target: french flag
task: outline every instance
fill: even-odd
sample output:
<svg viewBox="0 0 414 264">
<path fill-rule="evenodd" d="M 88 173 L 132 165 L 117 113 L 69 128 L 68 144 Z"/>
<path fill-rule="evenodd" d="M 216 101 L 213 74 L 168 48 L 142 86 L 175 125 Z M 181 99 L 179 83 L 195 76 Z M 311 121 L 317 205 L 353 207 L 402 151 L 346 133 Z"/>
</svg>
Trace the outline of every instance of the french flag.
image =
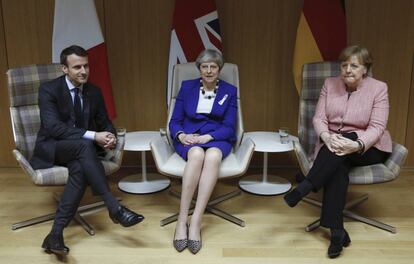
<svg viewBox="0 0 414 264">
<path fill-rule="evenodd" d="M 60 63 L 60 54 L 63 49 L 72 45 L 78 45 L 86 49 L 88 53 L 90 72 L 89 81 L 100 88 L 104 98 L 109 117 L 112 119 L 116 117 L 115 103 L 113 97 L 107 57 L 107 49 L 100 26 L 94 2 L 93 0 L 55 0 L 54 22 L 53 31 L 52 54 L 53 62 Z"/>
</svg>

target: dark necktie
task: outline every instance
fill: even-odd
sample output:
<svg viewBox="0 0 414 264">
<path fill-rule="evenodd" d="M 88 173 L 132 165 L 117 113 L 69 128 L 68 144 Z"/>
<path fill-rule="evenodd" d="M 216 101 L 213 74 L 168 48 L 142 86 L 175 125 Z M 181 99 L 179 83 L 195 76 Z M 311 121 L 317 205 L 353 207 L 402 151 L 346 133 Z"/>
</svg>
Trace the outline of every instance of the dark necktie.
<svg viewBox="0 0 414 264">
<path fill-rule="evenodd" d="M 75 87 L 74 90 L 75 95 L 74 96 L 74 103 L 75 121 L 75 126 L 79 128 L 83 128 L 83 114 L 81 102 L 79 95 L 79 88 Z"/>
</svg>

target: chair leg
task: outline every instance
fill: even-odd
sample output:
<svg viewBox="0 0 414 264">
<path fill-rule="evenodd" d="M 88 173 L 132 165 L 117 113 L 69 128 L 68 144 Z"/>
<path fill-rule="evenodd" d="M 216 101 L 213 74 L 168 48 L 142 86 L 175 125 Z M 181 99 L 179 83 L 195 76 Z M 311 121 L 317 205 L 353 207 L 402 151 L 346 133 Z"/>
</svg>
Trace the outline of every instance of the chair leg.
<svg viewBox="0 0 414 264">
<path fill-rule="evenodd" d="M 78 208 L 77 212 L 74 217 L 74 220 L 81 225 L 88 234 L 92 236 L 95 235 L 95 231 L 93 227 L 84 219 L 84 216 L 87 215 L 103 210 L 105 207 L 105 205 L 103 201 L 99 201 L 94 203 L 81 206 Z M 115 197 L 118 201 L 122 201 L 123 200 L 119 197 Z"/>
<path fill-rule="evenodd" d="M 318 200 L 311 197 L 304 197 L 302 200 L 307 203 L 320 208 L 322 207 L 322 202 L 318 201 Z M 316 229 L 320 226 L 320 219 L 318 219 L 313 222 L 309 224 L 305 227 L 305 231 L 308 232 L 310 232 Z"/>
<path fill-rule="evenodd" d="M 379 221 L 365 217 L 359 215 L 355 213 L 348 210 L 360 204 L 368 199 L 368 194 L 363 194 L 363 195 L 347 202 L 343 211 L 343 215 L 351 219 L 368 224 L 370 225 L 384 230 L 395 234 L 397 231 L 395 227 L 389 225 Z M 308 197 L 304 197 L 302 200 L 305 202 L 318 207 L 322 207 L 322 203 L 316 199 Z M 319 219 L 306 226 L 305 231 L 309 232 L 314 230 L 320 226 L 320 219 Z"/>
<path fill-rule="evenodd" d="M 236 196 L 241 194 L 242 193 L 241 190 L 235 190 L 235 191 L 221 195 L 215 198 L 208 203 L 209 206 L 213 206 L 217 204 L 230 199 Z"/>
<path fill-rule="evenodd" d="M 181 198 L 181 193 L 177 191 L 171 190 L 170 189 L 169 194 L 179 199 Z"/>
<path fill-rule="evenodd" d="M 88 222 L 87 224 L 86 220 L 82 217 L 99 211 L 104 209 L 105 205 L 103 201 L 99 201 L 94 203 L 85 205 L 79 207 L 73 219 L 82 226 L 88 234 L 92 236 L 95 232 L 92 226 Z M 56 214 L 52 213 L 50 214 L 34 218 L 16 223 L 12 224 L 12 230 L 16 230 L 22 228 L 30 226 L 49 221 L 54 219 Z M 60 194 L 54 193 L 53 197 L 58 204 L 60 200 Z M 119 197 L 115 198 L 119 201 L 123 200 Z"/>
<path fill-rule="evenodd" d="M 222 210 L 215 207 L 209 206 L 206 207 L 206 211 L 207 211 L 228 221 L 238 225 L 242 227 L 245 227 L 245 221 L 230 214 Z"/>
<path fill-rule="evenodd" d="M 12 230 L 16 230 L 22 228 L 34 225 L 52 220 L 55 218 L 55 213 L 52 213 L 50 214 L 38 217 L 23 221 L 12 224 Z"/>
<path fill-rule="evenodd" d="M 81 225 L 88 234 L 92 236 L 95 235 L 95 231 L 92 226 L 91 227 L 82 216 L 78 213 L 76 213 L 74 217 L 74 219 L 77 223 Z"/>
<path fill-rule="evenodd" d="M 308 225 L 306 226 L 305 230 L 306 232 L 310 232 L 316 229 L 320 226 L 320 219 L 318 219 Z"/>
<path fill-rule="evenodd" d="M 176 213 L 160 221 L 160 226 L 164 226 L 171 223 L 175 221 L 177 221 L 179 213 Z M 181 193 L 173 190 L 170 190 L 169 193 L 170 195 L 179 199 L 181 198 Z M 194 208 L 195 203 L 195 199 L 192 199 L 191 203 L 192 207 L 190 207 L 188 214 L 188 215 L 192 215 L 193 211 L 194 213 L 195 206 Z"/>
<path fill-rule="evenodd" d="M 100 211 L 105 208 L 105 205 L 103 201 L 99 201 L 97 202 L 81 206 L 78 208 L 77 213 L 81 214 L 82 216 L 94 213 Z M 117 197 L 117 200 L 120 201 L 123 199 Z"/>
<path fill-rule="evenodd" d="M 321 202 L 314 198 L 309 197 L 306 197 L 302 198 L 303 201 L 314 206 L 321 208 L 322 206 L 322 202 Z"/>
<path fill-rule="evenodd" d="M 12 224 L 12 230 L 15 230 L 38 224 L 49 221 L 54 219 L 56 214 L 55 213 L 51 213 L 46 215 L 33 218 L 19 222 Z M 54 194 L 53 196 L 56 201 L 59 201 L 59 195 L 55 193 Z"/>
<path fill-rule="evenodd" d="M 217 197 L 209 202 L 206 208 L 206 212 L 207 211 L 229 221 L 242 227 L 245 227 L 245 221 L 230 214 L 222 210 L 215 207 L 213 206 L 215 205 L 227 200 L 228 200 L 236 196 L 241 194 L 241 190 L 236 190 L 234 191 Z"/>
<path fill-rule="evenodd" d="M 345 206 L 345 209 L 349 209 L 354 207 L 360 204 L 368 199 L 368 194 L 363 194 L 363 195 L 359 197 L 354 199 L 347 202 Z"/>
<path fill-rule="evenodd" d="M 354 220 L 365 223 L 378 228 L 389 232 L 394 234 L 398 232 L 397 231 L 395 227 L 389 225 L 379 221 L 361 216 L 352 212 L 348 210 L 344 210 L 343 212 L 344 216 L 345 216 Z"/>
<path fill-rule="evenodd" d="M 173 222 L 177 221 L 178 217 L 179 214 L 177 213 L 175 214 L 170 216 L 166 218 L 161 220 L 160 222 L 160 226 L 164 226 Z M 191 215 L 194 211 L 194 207 L 191 207 L 189 210 L 188 216 L 189 215 Z"/>
<path fill-rule="evenodd" d="M 242 193 L 241 192 L 240 190 L 237 190 L 223 195 L 221 195 L 209 201 L 208 205 L 207 203 L 206 211 L 211 213 L 222 218 L 240 226 L 243 227 L 245 226 L 245 222 L 241 219 L 234 216 L 222 210 L 215 207 L 214 205 L 218 204 L 222 202 L 230 199 Z M 164 226 L 173 222 L 177 220 L 178 218 L 178 213 L 161 220 L 160 222 L 160 226 Z M 173 197 L 180 198 L 181 197 L 180 193 L 176 191 L 170 190 L 170 195 L 175 196 Z M 193 214 L 194 208 L 195 207 L 191 207 L 189 211 L 189 215 Z M 193 206 L 195 204 L 195 200 L 193 198 L 192 202 Z"/>
</svg>

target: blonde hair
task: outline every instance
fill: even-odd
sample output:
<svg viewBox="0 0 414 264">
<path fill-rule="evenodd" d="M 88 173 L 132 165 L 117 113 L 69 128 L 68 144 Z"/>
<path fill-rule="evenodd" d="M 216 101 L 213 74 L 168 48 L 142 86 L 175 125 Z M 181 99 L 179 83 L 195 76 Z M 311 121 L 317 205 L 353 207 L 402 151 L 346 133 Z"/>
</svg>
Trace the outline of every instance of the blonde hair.
<svg viewBox="0 0 414 264">
<path fill-rule="evenodd" d="M 342 50 L 338 58 L 340 62 L 342 62 L 346 61 L 351 57 L 355 55 L 358 59 L 360 63 L 366 67 L 367 71 L 368 72 L 369 72 L 372 66 L 373 61 L 372 57 L 370 53 L 366 48 L 358 46 L 359 45 L 352 45 L 354 46 L 349 46 Z"/>
</svg>

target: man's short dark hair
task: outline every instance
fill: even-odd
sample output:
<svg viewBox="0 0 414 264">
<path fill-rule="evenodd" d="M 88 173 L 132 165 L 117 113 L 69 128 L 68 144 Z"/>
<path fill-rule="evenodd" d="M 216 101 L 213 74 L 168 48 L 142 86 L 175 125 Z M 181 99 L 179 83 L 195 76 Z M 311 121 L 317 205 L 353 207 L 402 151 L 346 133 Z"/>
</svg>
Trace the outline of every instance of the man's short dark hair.
<svg viewBox="0 0 414 264">
<path fill-rule="evenodd" d="M 87 51 L 85 49 L 81 47 L 76 45 L 72 45 L 62 50 L 61 54 L 60 55 L 60 63 L 63 65 L 68 66 L 67 61 L 67 57 L 73 54 L 74 54 L 81 57 L 87 57 L 88 55 Z"/>
</svg>

